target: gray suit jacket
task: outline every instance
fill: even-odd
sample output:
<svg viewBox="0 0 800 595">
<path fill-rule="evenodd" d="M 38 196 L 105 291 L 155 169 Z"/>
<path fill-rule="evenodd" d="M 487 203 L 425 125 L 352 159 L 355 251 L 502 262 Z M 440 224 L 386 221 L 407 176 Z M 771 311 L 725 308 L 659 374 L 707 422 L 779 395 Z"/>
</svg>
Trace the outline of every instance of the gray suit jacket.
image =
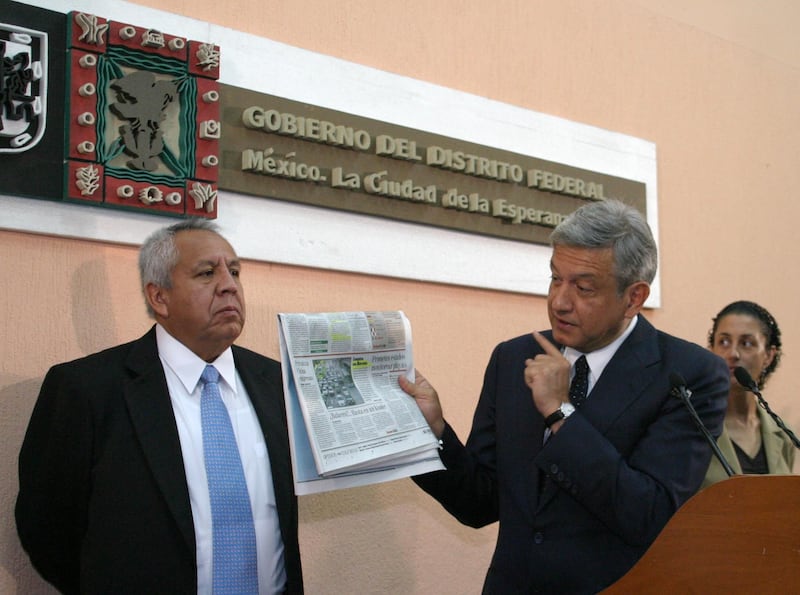
<svg viewBox="0 0 800 595">
<path fill-rule="evenodd" d="M 20 489 L 15 510 L 19 539 L 39 573 L 64 593 L 135 593 L 193 594 L 198 592 L 194 527 L 179 438 L 153 328 L 141 339 L 51 368 L 44 380 L 19 456 Z M 235 346 L 233 352 L 236 367 L 251 398 L 268 447 L 285 556 L 288 593 L 302 593 L 303 587 L 298 540 L 298 510 L 294 493 L 279 362 Z"/>
</svg>

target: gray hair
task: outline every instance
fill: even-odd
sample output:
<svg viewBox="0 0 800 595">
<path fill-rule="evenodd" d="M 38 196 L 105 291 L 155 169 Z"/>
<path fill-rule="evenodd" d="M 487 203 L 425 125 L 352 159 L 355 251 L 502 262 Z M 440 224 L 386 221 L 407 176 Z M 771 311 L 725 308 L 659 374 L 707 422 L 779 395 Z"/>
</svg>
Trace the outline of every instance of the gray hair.
<svg viewBox="0 0 800 595">
<path fill-rule="evenodd" d="M 190 218 L 157 230 L 150 235 L 141 246 L 139 253 L 139 267 L 141 287 L 143 295 L 148 284 L 152 284 L 168 289 L 172 287 L 172 273 L 178 261 L 179 256 L 175 243 L 175 236 L 181 231 L 202 230 L 220 234 L 219 227 L 215 222 L 201 218 Z M 155 314 L 147 299 L 144 299 L 149 317 L 154 318 Z"/>
<path fill-rule="evenodd" d="M 560 245 L 591 249 L 612 248 L 614 261 L 614 273 L 620 295 L 631 284 L 639 281 L 652 282 L 657 270 L 657 247 L 650 228 L 645 218 L 640 211 L 617 200 L 604 200 L 587 204 L 579 208 L 567 217 L 551 234 L 550 241 L 553 247 Z"/>
</svg>

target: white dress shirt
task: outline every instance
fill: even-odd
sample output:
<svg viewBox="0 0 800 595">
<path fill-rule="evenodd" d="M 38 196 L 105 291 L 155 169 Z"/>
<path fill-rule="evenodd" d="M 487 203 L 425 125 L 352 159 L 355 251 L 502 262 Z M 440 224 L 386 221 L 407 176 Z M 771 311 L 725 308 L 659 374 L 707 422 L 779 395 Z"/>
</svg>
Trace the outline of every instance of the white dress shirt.
<svg viewBox="0 0 800 595">
<path fill-rule="evenodd" d="M 585 355 L 589 368 L 589 372 L 587 398 L 605 368 L 621 345 L 634 329 L 638 320 L 638 314 L 631 321 L 623 333 L 608 345 L 600 349 L 584 354 L 570 347 L 565 347 L 563 353 L 564 357 L 569 361 L 571 366 L 570 375 L 570 381 L 575 374 L 575 362 L 581 355 Z"/>
<path fill-rule="evenodd" d="M 282 592 L 286 581 L 283 546 L 279 524 L 269 459 L 263 433 L 247 392 L 235 368 L 232 351 L 230 347 L 212 363 L 220 374 L 220 393 L 229 414 L 240 453 L 254 518 L 258 559 L 259 592 L 263 595 Z M 212 532 L 211 507 L 204 461 L 200 406 L 202 385 L 199 380 L 207 363 L 169 334 L 161 325 L 156 325 L 158 351 L 165 373 L 180 440 L 195 529 L 199 595 L 212 595 Z"/>
</svg>

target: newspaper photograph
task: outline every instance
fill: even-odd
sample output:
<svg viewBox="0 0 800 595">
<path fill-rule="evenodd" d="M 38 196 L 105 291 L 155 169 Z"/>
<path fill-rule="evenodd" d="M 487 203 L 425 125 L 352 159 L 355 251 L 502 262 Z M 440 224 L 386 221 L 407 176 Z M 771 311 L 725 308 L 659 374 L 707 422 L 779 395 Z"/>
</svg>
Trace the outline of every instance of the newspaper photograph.
<svg viewBox="0 0 800 595">
<path fill-rule="evenodd" d="M 281 356 L 296 492 L 301 494 L 379 482 L 443 468 L 438 456 L 438 443 L 413 398 L 403 392 L 397 381 L 401 374 L 414 380 L 411 329 L 410 324 L 403 311 L 366 311 L 361 312 L 311 313 L 282 313 L 278 315 Z"/>
</svg>

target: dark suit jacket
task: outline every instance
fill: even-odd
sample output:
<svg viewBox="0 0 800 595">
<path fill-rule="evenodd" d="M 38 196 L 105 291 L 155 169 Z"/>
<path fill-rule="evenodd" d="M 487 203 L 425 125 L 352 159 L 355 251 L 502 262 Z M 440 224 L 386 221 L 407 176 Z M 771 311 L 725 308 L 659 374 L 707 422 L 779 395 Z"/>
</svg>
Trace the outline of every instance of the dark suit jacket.
<svg viewBox="0 0 800 595">
<path fill-rule="evenodd" d="M 500 521 L 496 548 L 484 585 L 484 593 L 594 593 L 613 582 L 635 563 L 679 506 L 699 489 L 713 452 L 680 399 L 670 395 L 670 373 L 681 373 L 693 393 L 693 404 L 713 435 L 720 435 L 727 399 L 730 373 L 722 360 L 705 349 L 657 331 L 641 315 L 635 328 L 606 367 L 583 406 L 543 445 L 545 427 L 524 381 L 525 359 L 543 352 L 530 334 L 497 345 L 487 368 L 469 439 L 464 447 L 450 427 L 446 426 L 441 457 L 448 470 L 415 477 L 415 481 L 463 523 L 477 527 Z"/>
<path fill-rule="evenodd" d="M 196 594 L 197 586 L 195 534 L 179 438 L 153 328 L 142 338 L 75 361 L 54 366 L 45 377 L 19 456 L 20 489 L 15 512 L 20 541 L 40 575 L 66 593 Z M 235 364 L 251 399 L 267 443 L 283 541 L 289 593 L 301 593 L 303 589 L 298 539 L 298 510 L 294 493 L 279 363 L 248 350 L 233 346 Z"/>
</svg>

